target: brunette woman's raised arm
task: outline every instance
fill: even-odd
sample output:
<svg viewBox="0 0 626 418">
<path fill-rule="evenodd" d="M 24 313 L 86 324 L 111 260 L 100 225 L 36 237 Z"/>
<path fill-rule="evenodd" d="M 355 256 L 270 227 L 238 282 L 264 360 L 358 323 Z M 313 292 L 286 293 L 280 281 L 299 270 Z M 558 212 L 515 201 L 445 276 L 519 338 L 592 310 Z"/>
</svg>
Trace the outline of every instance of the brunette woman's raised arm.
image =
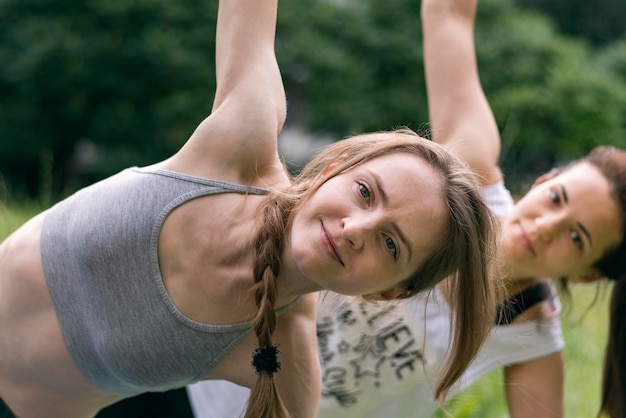
<svg viewBox="0 0 626 418">
<path fill-rule="evenodd" d="M 421 8 L 423 31 L 425 75 L 432 137 L 435 142 L 442 144 L 465 160 L 480 178 L 481 183 L 485 185 L 493 183 L 501 179 L 502 175 L 498 165 L 500 149 L 500 135 L 490 107 L 482 88 L 479 77 L 474 44 L 474 23 L 477 5 L 477 0 L 423 0 Z"/>
</svg>

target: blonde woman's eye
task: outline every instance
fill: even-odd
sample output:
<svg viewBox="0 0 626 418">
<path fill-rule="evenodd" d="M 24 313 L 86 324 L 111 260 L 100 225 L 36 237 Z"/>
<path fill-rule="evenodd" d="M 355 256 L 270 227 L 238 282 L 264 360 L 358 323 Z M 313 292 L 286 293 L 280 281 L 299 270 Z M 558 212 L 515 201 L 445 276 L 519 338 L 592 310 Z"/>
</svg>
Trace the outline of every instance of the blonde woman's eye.
<svg viewBox="0 0 626 418">
<path fill-rule="evenodd" d="M 575 246 L 582 250 L 583 245 L 583 241 L 580 235 L 577 231 L 572 231 L 570 234 L 570 236 Z"/>
<path fill-rule="evenodd" d="M 358 185 L 359 194 L 365 199 L 368 200 L 370 199 L 370 191 L 366 184 L 359 182 Z"/>
<path fill-rule="evenodd" d="M 550 190 L 549 193 L 549 197 L 552 202 L 557 205 L 559 205 L 561 201 L 560 197 L 556 191 L 552 190 Z"/>
<path fill-rule="evenodd" d="M 392 238 L 388 237 L 386 237 L 385 240 L 385 244 L 388 251 L 393 255 L 394 259 L 397 258 L 398 250 L 397 252 L 397 247 L 395 243 Z"/>
</svg>

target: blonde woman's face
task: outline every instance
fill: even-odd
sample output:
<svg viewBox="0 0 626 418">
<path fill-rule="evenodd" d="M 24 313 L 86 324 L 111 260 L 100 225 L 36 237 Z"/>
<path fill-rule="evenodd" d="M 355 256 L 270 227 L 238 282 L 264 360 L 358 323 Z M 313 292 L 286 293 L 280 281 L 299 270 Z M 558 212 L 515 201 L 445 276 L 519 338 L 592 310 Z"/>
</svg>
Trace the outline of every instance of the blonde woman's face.
<svg viewBox="0 0 626 418">
<path fill-rule="evenodd" d="M 295 216 L 288 246 L 293 262 L 301 274 L 315 287 L 349 295 L 373 295 L 398 286 L 421 266 L 442 241 L 449 222 L 449 215 L 441 193 L 442 181 L 437 172 L 420 157 L 406 153 L 393 153 L 376 158 L 352 168 L 326 181 L 306 202 Z"/>
<path fill-rule="evenodd" d="M 516 205 L 513 211 L 503 218 L 499 251 L 506 264 L 512 269 L 514 276 L 518 278 L 531 277 L 569 277 L 573 280 L 582 279 L 578 276 L 588 274 L 591 267 L 606 251 L 620 242 L 622 228 L 618 206 L 610 194 L 610 186 L 607 180 L 595 167 L 587 163 L 580 163 L 551 178 L 540 179 L 535 185 Z"/>
</svg>

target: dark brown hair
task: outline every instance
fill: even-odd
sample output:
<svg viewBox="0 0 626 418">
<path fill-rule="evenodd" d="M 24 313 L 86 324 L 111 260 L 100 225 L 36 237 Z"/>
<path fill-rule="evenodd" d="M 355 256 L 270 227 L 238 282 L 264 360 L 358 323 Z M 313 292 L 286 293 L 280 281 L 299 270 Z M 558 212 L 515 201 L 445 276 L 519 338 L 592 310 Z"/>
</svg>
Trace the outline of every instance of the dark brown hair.
<svg viewBox="0 0 626 418">
<path fill-rule="evenodd" d="M 325 181 L 364 162 L 380 156 L 396 152 L 415 154 L 427 161 L 439 174 L 442 181 L 441 193 L 448 209 L 448 231 L 442 238 L 438 248 L 415 273 L 404 282 L 406 288 L 413 295 L 432 288 L 445 278 L 451 277 L 451 304 L 456 325 L 448 361 L 435 387 L 435 398 L 442 400 L 453 383 L 462 375 L 486 338 L 495 312 L 493 288 L 488 273 L 494 250 L 493 219 L 482 199 L 480 188 L 474 175 L 465 163 L 439 145 L 420 137 L 408 128 L 394 131 L 359 135 L 335 143 L 316 156 L 295 179 L 291 187 L 285 191 L 273 191 L 263 204 L 261 224 L 253 243 L 256 254 L 254 277 L 256 284 L 252 291 L 259 310 L 252 323 L 261 349 L 272 346 L 272 333 L 276 325 L 274 303 L 277 293 L 276 279 L 281 267 L 280 255 L 294 214 Z M 274 386 L 273 377 L 267 373 L 260 373 L 251 394 L 246 418 L 289 416 Z"/>
<path fill-rule="evenodd" d="M 599 415 L 605 415 L 611 418 L 626 418 L 626 279 L 626 237 L 624 233 L 626 217 L 626 152 L 610 146 L 600 146 L 591 151 L 589 155 L 578 161 L 590 163 L 603 174 L 610 184 L 612 197 L 617 204 L 621 215 L 620 224 L 616 225 L 622 233 L 622 238 L 619 244 L 604 253 L 594 266 L 603 276 L 614 281 L 610 302 L 608 338 L 605 354 L 600 410 Z"/>
</svg>

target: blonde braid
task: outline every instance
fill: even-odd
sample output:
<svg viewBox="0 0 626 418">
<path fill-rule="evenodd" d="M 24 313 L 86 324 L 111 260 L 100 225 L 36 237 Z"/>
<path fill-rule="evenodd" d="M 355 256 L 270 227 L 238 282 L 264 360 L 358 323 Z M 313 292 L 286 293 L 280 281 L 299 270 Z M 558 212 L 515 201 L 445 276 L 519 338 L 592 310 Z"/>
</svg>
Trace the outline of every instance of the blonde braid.
<svg viewBox="0 0 626 418">
<path fill-rule="evenodd" d="M 255 262 L 253 269 L 255 284 L 251 290 L 258 309 L 253 321 L 253 328 L 257 337 L 259 347 L 255 353 L 255 361 L 257 354 L 271 352 L 275 349 L 272 340 L 272 335 L 276 327 L 277 320 L 274 308 L 278 293 L 277 280 L 281 264 L 280 256 L 283 248 L 288 214 L 293 203 L 279 194 L 274 193 L 269 196 L 261 213 L 263 217 L 260 228 L 254 240 Z M 258 378 L 252 389 L 245 418 L 287 418 L 289 415 L 283 402 L 277 391 L 272 373 L 281 367 L 275 358 L 269 360 L 274 362 L 275 367 L 260 367 L 256 365 Z"/>
</svg>

